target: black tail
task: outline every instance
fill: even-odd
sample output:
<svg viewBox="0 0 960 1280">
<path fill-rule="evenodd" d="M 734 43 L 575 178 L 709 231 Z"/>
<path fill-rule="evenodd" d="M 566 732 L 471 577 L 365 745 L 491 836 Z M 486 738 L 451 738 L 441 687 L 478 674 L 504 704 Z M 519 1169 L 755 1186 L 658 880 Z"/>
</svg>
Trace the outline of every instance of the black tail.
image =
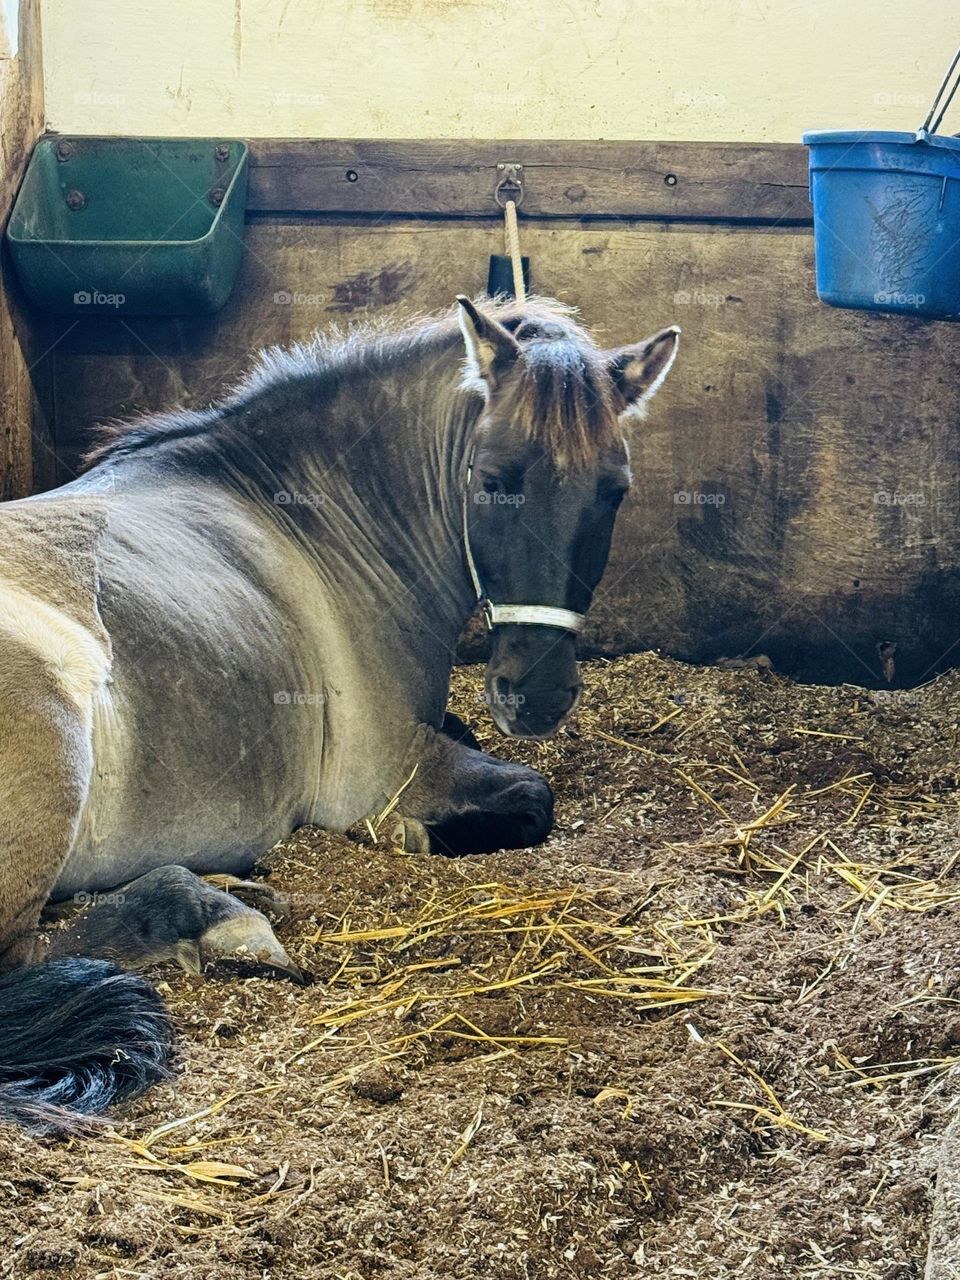
<svg viewBox="0 0 960 1280">
<path fill-rule="evenodd" d="M 82 1128 L 85 1120 L 115 1103 L 139 1094 L 167 1075 L 172 1039 L 171 1020 L 158 994 L 144 979 L 103 960 L 68 958 L 18 970 L 0 978 L 0 1122 L 15 1123 L 35 1133 L 64 1133 Z"/>
</svg>

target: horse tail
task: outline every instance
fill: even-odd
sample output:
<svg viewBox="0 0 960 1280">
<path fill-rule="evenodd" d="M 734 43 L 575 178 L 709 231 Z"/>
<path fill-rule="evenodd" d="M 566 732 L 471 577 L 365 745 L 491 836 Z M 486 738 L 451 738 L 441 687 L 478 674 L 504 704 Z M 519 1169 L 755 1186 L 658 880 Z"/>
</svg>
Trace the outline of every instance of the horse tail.
<svg viewBox="0 0 960 1280">
<path fill-rule="evenodd" d="M 14 1123 L 34 1133 L 67 1133 L 84 1129 L 106 1107 L 138 1095 L 168 1075 L 173 1032 L 170 1017 L 159 995 L 144 979 L 103 960 L 76 957 L 59 959 L 13 971 L 0 978 L 0 1122 Z"/>
</svg>

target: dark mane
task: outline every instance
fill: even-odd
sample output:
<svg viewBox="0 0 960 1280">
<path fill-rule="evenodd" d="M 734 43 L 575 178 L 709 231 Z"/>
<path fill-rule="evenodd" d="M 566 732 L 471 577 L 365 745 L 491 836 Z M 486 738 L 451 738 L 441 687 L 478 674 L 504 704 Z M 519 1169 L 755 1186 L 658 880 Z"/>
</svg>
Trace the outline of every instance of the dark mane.
<svg viewBox="0 0 960 1280">
<path fill-rule="evenodd" d="M 441 350 L 461 340 L 455 314 L 410 318 L 400 324 L 394 319 L 379 319 L 358 324 L 345 331 L 335 327 L 303 343 L 261 351 L 249 373 L 221 399 L 203 410 L 180 408 L 99 426 L 95 443 L 83 459 L 87 467 L 158 444 L 205 435 L 229 416 L 266 394 L 305 380 L 330 385 L 402 362 L 406 356 Z M 509 407 L 513 421 L 552 454 L 561 467 L 586 462 L 618 436 L 617 417 L 612 400 L 611 385 L 595 343 L 576 321 L 574 309 L 552 299 L 532 298 L 521 304 L 511 300 L 481 298 L 477 304 L 512 331 L 522 346 L 523 357 Z"/>
<path fill-rule="evenodd" d="M 590 465 L 602 450 L 614 444 L 620 437 L 619 416 L 613 400 L 613 385 L 602 354 L 591 338 L 575 321 L 571 310 L 552 303 L 544 313 L 538 307 L 512 307 L 498 317 L 520 342 L 522 354 L 516 386 L 504 408 L 511 420 L 546 451 L 560 469 Z"/>
</svg>

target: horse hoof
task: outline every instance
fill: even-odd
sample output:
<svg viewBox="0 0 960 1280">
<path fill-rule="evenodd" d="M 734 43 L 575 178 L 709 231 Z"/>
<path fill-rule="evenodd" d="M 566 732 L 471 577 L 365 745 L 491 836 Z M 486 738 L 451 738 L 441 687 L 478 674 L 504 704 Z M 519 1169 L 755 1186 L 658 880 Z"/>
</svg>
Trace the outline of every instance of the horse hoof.
<svg viewBox="0 0 960 1280">
<path fill-rule="evenodd" d="M 267 919 L 259 912 L 248 908 L 213 925 L 202 934 L 199 940 L 199 953 L 202 967 L 206 968 L 226 964 L 235 967 L 269 971 L 289 978 L 299 985 L 306 985 L 309 980 L 302 970 L 292 961 L 276 937 Z"/>
<path fill-rule="evenodd" d="M 397 815 L 387 832 L 388 840 L 392 846 L 410 853 L 430 853 L 430 839 L 428 831 L 425 825 L 417 819 Z"/>
<path fill-rule="evenodd" d="M 280 892 L 262 881 L 247 880 L 228 874 L 212 874 L 202 877 L 206 882 L 239 900 L 247 906 L 259 911 L 276 921 L 286 921 L 291 916 L 291 907 L 288 899 Z"/>
</svg>

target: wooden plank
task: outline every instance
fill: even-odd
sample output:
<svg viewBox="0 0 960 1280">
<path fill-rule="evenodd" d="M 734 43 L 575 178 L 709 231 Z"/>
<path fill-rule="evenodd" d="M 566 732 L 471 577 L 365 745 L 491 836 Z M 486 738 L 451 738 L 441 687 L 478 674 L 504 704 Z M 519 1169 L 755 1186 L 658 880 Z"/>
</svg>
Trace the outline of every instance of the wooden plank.
<svg viewBox="0 0 960 1280">
<path fill-rule="evenodd" d="M 440 216 L 462 218 L 488 217 L 495 212 L 494 193 L 498 180 L 498 162 L 523 164 L 523 216 L 540 218 L 714 220 L 810 223 L 806 150 L 801 145 L 598 141 L 377 141 L 264 139 L 251 142 L 250 212 L 261 213 Z"/>
<path fill-rule="evenodd" d="M 32 147 L 41 130 L 43 117 L 39 0 L 26 0 L 19 8 L 18 48 L 15 55 L 10 47 L 0 49 L 0 231 L 1 235 Z M 22 496 L 31 490 L 35 450 L 33 434 L 34 397 L 30 373 L 30 357 L 25 355 L 22 336 L 24 327 L 17 312 L 16 287 L 9 262 L 5 255 L 0 260 L 0 499 Z"/>
<path fill-rule="evenodd" d="M 896 686 L 929 678 L 960 655 L 960 446 L 954 425 L 960 418 L 960 359 L 954 326 L 900 317 L 840 311 L 819 304 L 813 286 L 812 237 L 798 230 L 613 223 L 572 224 L 537 220 L 522 229 L 536 289 L 576 303 L 605 345 L 635 340 L 676 320 L 684 328 L 678 362 L 644 422 L 632 430 L 634 490 L 621 511 L 609 568 L 591 611 L 586 647 L 606 654 L 652 647 L 693 662 L 765 652 L 780 672 L 885 686 L 882 645 L 892 644 Z M 72 467 L 93 421 L 181 401 L 204 405 L 237 379 L 258 347 L 308 338 L 313 330 L 369 317 L 449 307 L 456 293 L 482 290 L 490 251 L 501 242 L 496 222 L 406 221 L 252 223 L 237 295 L 218 317 L 181 321 L 111 320 L 76 324 L 55 347 L 58 430 L 70 442 Z M 921 395 L 911 370 L 924 371 Z"/>
<path fill-rule="evenodd" d="M 954 1116 L 941 1139 L 926 1267 L 923 1280 L 956 1280 L 960 1273 L 960 1121 Z M 956 1112 L 956 1101 L 952 1109 Z"/>
</svg>

